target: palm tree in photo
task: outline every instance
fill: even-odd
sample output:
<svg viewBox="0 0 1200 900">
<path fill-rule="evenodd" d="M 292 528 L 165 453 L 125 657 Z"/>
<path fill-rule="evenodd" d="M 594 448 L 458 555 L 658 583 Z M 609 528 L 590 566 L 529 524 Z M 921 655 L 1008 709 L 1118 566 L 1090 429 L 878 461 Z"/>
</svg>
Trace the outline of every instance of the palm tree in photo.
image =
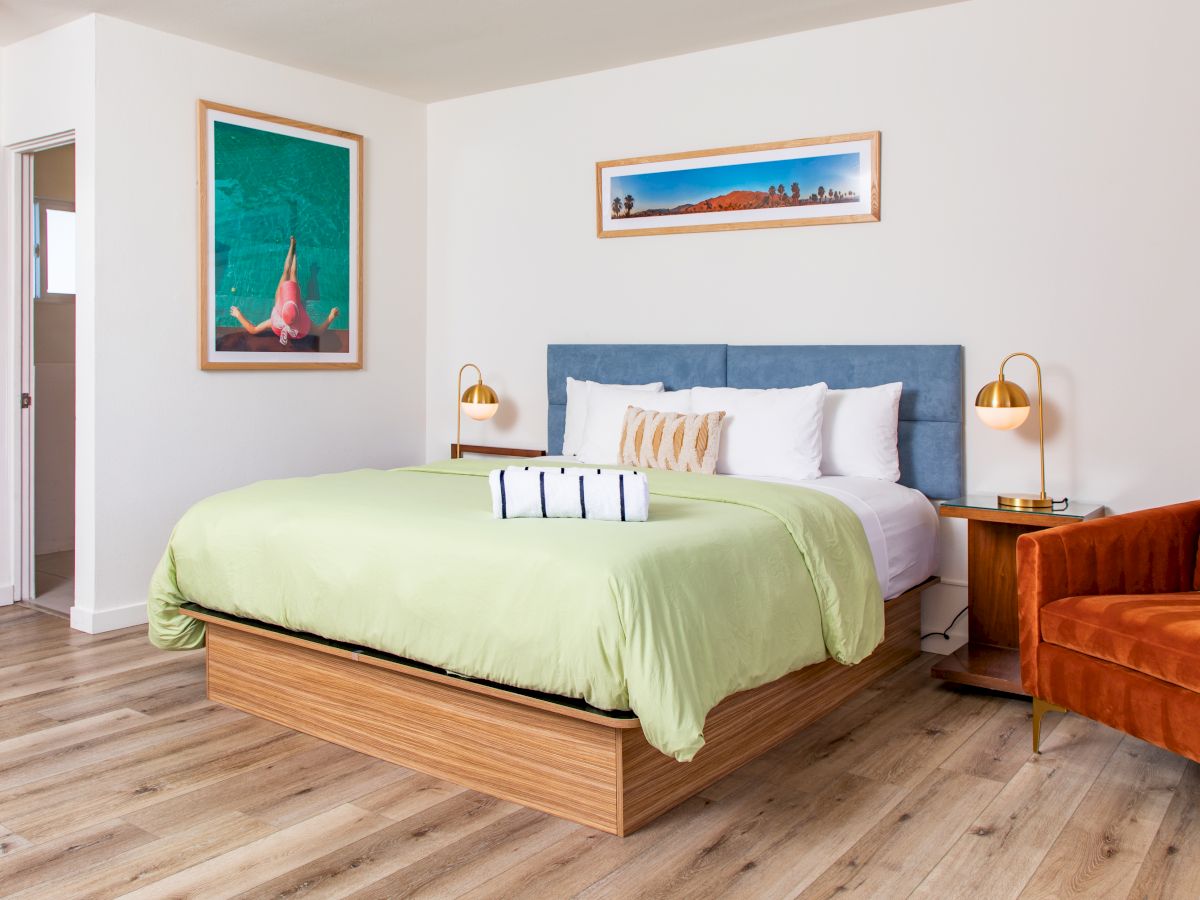
<svg viewBox="0 0 1200 900">
<path fill-rule="evenodd" d="M 779 184 L 777 188 L 777 196 L 781 206 L 786 205 L 787 199 L 785 187 L 783 184 Z"/>
<path fill-rule="evenodd" d="M 622 205 L 621 197 L 617 196 L 612 199 L 611 205 L 613 218 L 619 217 Z"/>
<path fill-rule="evenodd" d="M 631 194 L 626 194 L 623 199 L 623 203 L 626 217 L 628 217 L 634 207 L 635 199 Z"/>
<path fill-rule="evenodd" d="M 800 204 L 800 190 L 798 182 L 791 182 L 791 199 L 792 205 L 797 206 Z"/>
<path fill-rule="evenodd" d="M 774 185 L 770 185 L 768 191 L 768 206 L 774 206 L 775 202 L 776 191 L 776 187 Z"/>
<path fill-rule="evenodd" d="M 818 186 L 817 192 L 818 202 L 824 202 L 824 198 L 826 193 L 826 190 L 824 186 Z"/>
</svg>

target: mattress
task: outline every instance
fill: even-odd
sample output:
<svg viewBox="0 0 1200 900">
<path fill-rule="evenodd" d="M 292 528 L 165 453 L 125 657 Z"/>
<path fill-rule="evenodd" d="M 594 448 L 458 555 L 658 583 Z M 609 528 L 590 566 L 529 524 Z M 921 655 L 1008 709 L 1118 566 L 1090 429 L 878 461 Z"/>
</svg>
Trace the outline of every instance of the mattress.
<svg viewBox="0 0 1200 900">
<path fill-rule="evenodd" d="M 821 491 L 838 499 L 851 509 L 860 520 L 866 534 L 883 598 L 890 599 L 921 583 L 934 574 L 939 566 L 938 539 L 938 515 L 932 503 L 920 491 L 898 484 L 870 478 L 842 476 L 824 476 L 818 479 L 799 481 L 769 478 L 754 479 L 795 485 Z M 574 458 L 555 456 L 537 460 L 537 464 L 578 463 Z"/>
<path fill-rule="evenodd" d="M 651 746 L 686 761 L 701 748 L 706 715 L 720 700 L 829 657 L 848 665 L 869 656 L 884 634 L 884 605 L 865 531 L 847 503 L 822 492 L 737 478 L 720 478 L 657 470 L 646 473 L 653 499 L 649 522 L 493 517 L 487 476 L 495 461 L 459 460 L 393 471 L 369 470 L 263 482 L 215 495 L 195 505 L 177 523 L 151 585 L 148 606 L 151 642 L 166 649 L 191 649 L 204 644 L 203 624 L 179 612 L 183 603 L 387 653 L 486 681 L 583 700 L 600 709 L 633 709 Z"/>
</svg>

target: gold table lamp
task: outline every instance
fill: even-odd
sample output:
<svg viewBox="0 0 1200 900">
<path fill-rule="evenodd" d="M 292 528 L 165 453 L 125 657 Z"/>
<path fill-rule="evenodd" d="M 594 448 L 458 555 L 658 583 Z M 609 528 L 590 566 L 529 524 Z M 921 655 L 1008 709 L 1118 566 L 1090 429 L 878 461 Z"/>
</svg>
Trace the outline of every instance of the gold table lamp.
<svg viewBox="0 0 1200 900">
<path fill-rule="evenodd" d="M 1044 431 L 1042 376 L 1040 365 L 1032 355 L 1021 351 L 1007 355 L 1002 362 L 998 380 L 989 383 L 980 390 L 975 401 L 975 409 L 980 419 L 989 427 L 1000 430 L 1011 430 L 1020 426 L 1028 417 L 1030 410 L 1030 402 L 1027 394 L 1020 386 L 1005 380 L 1004 371 L 1007 362 L 1018 355 L 1033 361 L 1037 375 L 1039 441 L 1041 489 L 1039 494 L 1002 494 L 997 497 L 999 505 L 1016 509 L 1051 509 L 1054 502 L 1046 493 L 1045 474 Z"/>
<path fill-rule="evenodd" d="M 457 459 L 462 458 L 461 425 L 462 414 L 464 410 L 470 418 L 479 421 L 488 419 L 495 415 L 499 405 L 499 397 L 492 388 L 483 383 L 481 372 L 478 366 L 472 363 L 467 363 L 461 367 L 458 375 L 457 396 L 457 436 L 452 458 Z M 462 391 L 462 373 L 468 368 L 473 368 L 477 375 L 477 383 Z"/>
</svg>

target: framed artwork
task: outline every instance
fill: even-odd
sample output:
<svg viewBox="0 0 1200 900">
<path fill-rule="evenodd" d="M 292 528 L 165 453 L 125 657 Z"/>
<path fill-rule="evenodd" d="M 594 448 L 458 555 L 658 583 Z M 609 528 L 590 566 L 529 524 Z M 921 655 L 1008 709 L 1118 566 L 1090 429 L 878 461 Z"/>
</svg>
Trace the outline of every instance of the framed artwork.
<svg viewBox="0 0 1200 900">
<path fill-rule="evenodd" d="M 201 369 L 360 369 L 363 363 L 362 234 L 363 137 L 350 133 L 202 100 L 198 102 L 199 218 L 199 356 Z"/>
<path fill-rule="evenodd" d="M 880 221 L 880 132 L 859 133 L 617 160 L 596 163 L 597 233 L 601 238 L 673 233 Z"/>
</svg>

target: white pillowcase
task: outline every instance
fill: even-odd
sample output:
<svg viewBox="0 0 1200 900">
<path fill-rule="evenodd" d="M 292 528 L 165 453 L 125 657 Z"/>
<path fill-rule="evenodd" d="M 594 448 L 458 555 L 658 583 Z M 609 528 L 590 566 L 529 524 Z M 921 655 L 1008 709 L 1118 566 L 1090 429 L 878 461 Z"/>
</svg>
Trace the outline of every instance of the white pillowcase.
<svg viewBox="0 0 1200 900">
<path fill-rule="evenodd" d="M 828 391 L 824 413 L 822 473 L 826 475 L 858 476 L 897 482 L 901 475 L 898 451 L 898 418 L 902 384 L 898 382 L 874 387 Z"/>
<path fill-rule="evenodd" d="M 821 473 L 822 443 L 822 422 L 827 385 L 823 382 L 814 385 L 784 389 L 693 388 L 692 404 L 694 412 L 725 411 L 717 464 L 718 474 L 804 480 L 818 477 Z"/>
<path fill-rule="evenodd" d="M 589 388 L 593 385 L 601 387 L 613 387 L 639 391 L 662 392 L 664 388 L 663 381 L 640 385 L 611 385 L 588 381 L 577 380 L 571 377 L 566 378 L 566 407 L 562 454 L 568 456 L 577 456 L 582 442 L 587 416 Z"/>
<path fill-rule="evenodd" d="M 582 443 L 576 456 L 584 462 L 599 465 L 619 465 L 621 456 L 620 440 L 626 412 L 629 406 L 655 411 L 691 413 L 691 390 L 655 393 L 592 383 L 589 389 L 587 416 Z"/>
</svg>

